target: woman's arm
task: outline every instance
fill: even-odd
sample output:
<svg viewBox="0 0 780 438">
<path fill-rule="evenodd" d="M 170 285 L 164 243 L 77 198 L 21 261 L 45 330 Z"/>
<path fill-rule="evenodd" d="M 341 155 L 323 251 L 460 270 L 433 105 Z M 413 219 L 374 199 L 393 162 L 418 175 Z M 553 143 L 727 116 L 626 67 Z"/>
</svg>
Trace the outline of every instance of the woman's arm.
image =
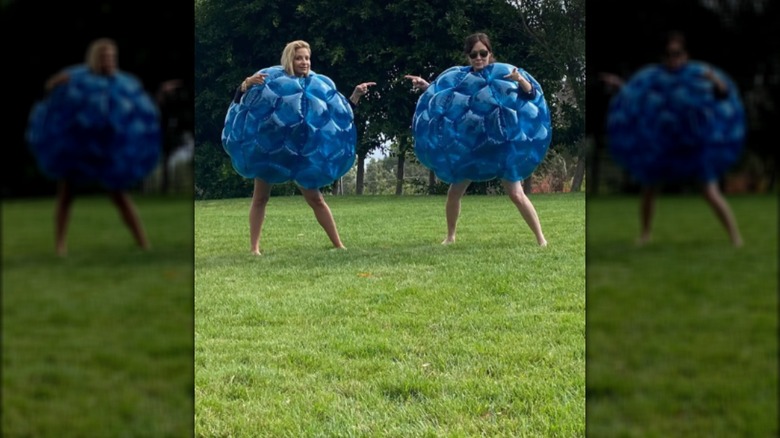
<svg viewBox="0 0 780 438">
<path fill-rule="evenodd" d="M 711 68 L 704 72 L 704 77 L 712 82 L 714 86 L 714 93 L 716 99 L 725 99 L 729 93 L 728 86 Z"/>
<path fill-rule="evenodd" d="M 527 100 L 533 100 L 536 96 L 536 91 L 532 84 L 519 72 L 517 68 L 514 68 L 512 72 L 504 77 L 504 78 L 513 80 L 518 83 L 518 92 L 521 97 Z"/>
<path fill-rule="evenodd" d="M 52 76 L 45 82 L 44 87 L 46 92 L 50 92 L 53 88 L 66 82 L 70 79 L 69 73 L 65 71 L 62 71 Z"/>
<path fill-rule="evenodd" d="M 239 103 L 241 98 L 246 91 L 253 85 L 263 85 L 268 74 L 262 73 L 257 73 L 244 79 L 236 91 L 233 100 L 235 103 Z"/>
<path fill-rule="evenodd" d="M 430 84 L 419 76 L 411 75 L 405 75 L 404 78 L 412 80 L 412 84 L 414 88 L 424 91 L 430 86 Z"/>
<path fill-rule="evenodd" d="M 368 93 L 368 87 L 376 85 L 376 82 L 365 82 L 356 86 L 352 94 L 348 100 L 349 100 L 353 107 L 357 106 L 358 103 L 361 97 Z"/>
<path fill-rule="evenodd" d="M 624 84 L 624 80 L 620 76 L 610 73 L 600 73 L 598 76 L 600 80 L 604 83 L 607 88 L 607 92 L 613 93 L 621 89 Z"/>
</svg>

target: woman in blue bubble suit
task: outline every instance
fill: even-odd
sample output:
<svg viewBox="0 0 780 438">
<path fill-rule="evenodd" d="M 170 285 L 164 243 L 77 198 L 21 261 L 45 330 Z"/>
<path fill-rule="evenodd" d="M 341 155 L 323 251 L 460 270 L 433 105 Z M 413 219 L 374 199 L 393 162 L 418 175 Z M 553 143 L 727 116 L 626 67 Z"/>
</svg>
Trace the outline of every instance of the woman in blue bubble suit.
<svg viewBox="0 0 780 438">
<path fill-rule="evenodd" d="M 110 38 L 100 38 L 91 42 L 87 50 L 85 63 L 66 68 L 49 78 L 44 86 L 48 96 L 33 107 L 26 135 L 31 149 L 39 166 L 46 175 L 58 181 L 55 215 L 55 241 L 57 255 L 64 256 L 67 252 L 67 233 L 75 187 L 96 183 L 109 190 L 111 199 L 119 211 L 122 219 L 129 228 L 138 246 L 145 250 L 151 247 L 138 212 L 126 190 L 131 185 L 137 183 L 157 165 L 160 154 L 160 139 L 159 112 L 153 101 L 135 77 L 118 69 L 117 44 Z"/>
<path fill-rule="evenodd" d="M 441 244 L 448 245 L 456 241 L 456 228 L 461 208 L 461 200 L 471 182 L 476 179 L 485 180 L 499 177 L 506 192 L 535 236 L 538 245 L 543 246 L 547 245 L 537 213 L 533 205 L 524 192 L 522 182 L 543 158 L 550 141 L 549 112 L 534 107 L 536 114 L 547 118 L 546 123 L 540 123 L 538 132 L 544 133 L 532 150 L 519 152 L 509 152 L 506 141 L 486 142 L 475 149 L 452 155 L 459 164 L 443 157 L 451 154 L 443 148 L 449 148 L 450 144 L 441 144 L 438 138 L 426 147 L 426 156 L 421 157 L 419 131 L 415 129 L 418 156 L 424 164 L 429 161 L 444 164 L 437 169 L 436 163 L 428 167 L 434 170 L 439 178 L 450 184 L 446 204 L 447 235 Z M 469 63 L 469 68 L 454 67 L 470 74 L 479 75 L 496 65 L 489 37 L 483 33 L 475 33 L 465 38 L 464 51 Z M 531 102 L 538 98 L 541 100 L 541 89 L 537 89 L 531 81 L 514 66 L 500 78 L 517 83 L 517 101 Z M 425 91 L 430 87 L 429 83 L 419 76 L 407 75 L 415 88 Z M 461 95 L 464 101 L 460 103 L 452 101 L 451 109 L 464 112 L 468 110 L 468 97 Z M 509 154 L 524 155 L 524 159 L 509 157 Z M 482 166 L 477 163 L 482 161 L 490 161 Z M 453 69 L 441 74 L 441 78 Z M 476 151 L 482 147 L 486 152 Z M 496 106 L 498 102 L 492 102 L 491 106 Z M 517 125 L 524 123 L 514 120 Z M 485 88 L 475 93 L 484 92 Z"/>
<path fill-rule="evenodd" d="M 736 88 L 726 75 L 707 63 L 690 60 L 684 33 L 677 31 L 664 33 L 662 63 L 646 66 L 627 81 L 612 73 L 601 73 L 600 78 L 610 91 L 618 93 L 611 100 L 607 122 L 611 153 L 614 159 L 642 184 L 642 196 L 640 204 L 640 233 L 636 244 L 643 245 L 650 241 L 657 191 L 661 184 L 671 182 L 695 182 L 701 184 L 703 196 L 726 230 L 733 245 L 738 248 L 744 244 L 734 214 L 718 187 L 718 179 L 740 158 L 745 134 L 744 113 Z"/>
<path fill-rule="evenodd" d="M 242 81 L 230 106 L 222 136 L 223 146 L 230 157 L 234 168 L 242 176 L 254 179 L 254 188 L 249 215 L 251 254 L 261 255 L 260 240 L 272 184 L 294 181 L 335 249 L 345 249 L 340 237 L 331 211 L 319 189 L 339 178 L 351 168 L 355 158 L 356 135 L 352 110 L 375 82 L 367 82 L 357 85 L 349 99 L 344 99 L 330 79 L 311 71 L 311 50 L 308 42 L 297 40 L 287 44 L 282 52 L 281 65 L 261 70 Z"/>
</svg>

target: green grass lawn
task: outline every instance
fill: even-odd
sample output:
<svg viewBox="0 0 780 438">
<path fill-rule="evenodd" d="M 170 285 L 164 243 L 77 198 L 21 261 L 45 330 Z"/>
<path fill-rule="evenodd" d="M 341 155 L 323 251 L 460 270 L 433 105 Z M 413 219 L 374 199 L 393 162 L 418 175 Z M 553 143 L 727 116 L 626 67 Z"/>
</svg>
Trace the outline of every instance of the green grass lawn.
<svg viewBox="0 0 780 438">
<path fill-rule="evenodd" d="M 778 211 L 777 194 L 764 195 L 736 196 L 729 198 L 745 240 L 745 247 L 733 249 L 726 233 L 701 197 L 684 195 L 661 197 L 658 202 L 653 241 L 641 249 L 633 244 L 639 232 L 638 197 L 587 197 L 587 420 L 589 437 L 778 437 Z"/>
<path fill-rule="evenodd" d="M 154 249 L 147 253 L 139 250 L 107 196 L 77 198 L 74 205 L 69 236 L 69 255 L 65 258 L 55 257 L 53 227 L 54 199 L 3 200 L 2 208 L 2 436 L 8 437 L 190 437 L 193 433 L 193 237 L 192 200 L 183 198 L 133 196 Z"/>
<path fill-rule="evenodd" d="M 266 254 L 257 258 L 248 252 L 248 199 L 195 201 L 195 427 L 197 437 L 241 437 L 364 436 L 407 437 L 434 436 L 577 437 L 585 434 L 585 200 L 583 194 L 532 195 L 550 246 L 538 247 L 532 234 L 506 196 L 470 196 L 464 197 L 457 244 L 440 246 L 445 234 L 444 197 L 327 197 L 348 251 L 334 251 L 302 197 L 271 198 L 261 244 Z"/>
</svg>

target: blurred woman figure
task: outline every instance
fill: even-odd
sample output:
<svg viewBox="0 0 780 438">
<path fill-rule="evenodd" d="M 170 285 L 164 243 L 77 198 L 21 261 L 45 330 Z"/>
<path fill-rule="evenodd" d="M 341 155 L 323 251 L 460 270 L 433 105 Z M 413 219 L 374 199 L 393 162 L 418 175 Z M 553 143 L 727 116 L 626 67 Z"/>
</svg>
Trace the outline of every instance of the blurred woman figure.
<svg viewBox="0 0 780 438">
<path fill-rule="evenodd" d="M 660 185 L 667 183 L 694 182 L 700 185 L 703 196 L 728 234 L 731 242 L 737 248 L 744 244 L 734 214 L 719 188 L 718 180 L 741 155 L 745 133 L 743 109 L 736 88 L 723 72 L 704 62 L 690 60 L 685 35 L 678 31 L 671 31 L 664 36 L 662 62 L 644 67 L 627 81 L 614 74 L 604 73 L 599 76 L 616 94 L 611 100 L 608 117 L 608 131 L 611 155 L 642 185 L 642 196 L 640 204 L 640 234 L 636 243 L 643 245 L 650 241 L 657 194 Z"/>
<path fill-rule="evenodd" d="M 83 185 L 97 184 L 106 190 L 139 247 L 147 251 L 151 246 L 136 207 L 128 193 L 129 187 L 139 182 L 157 165 L 160 154 L 160 131 L 158 109 L 137 78 L 118 69 L 118 51 L 116 43 L 111 38 L 100 38 L 89 43 L 85 63 L 66 68 L 49 78 L 45 83 L 46 97 L 35 105 L 31 113 L 27 134 L 28 143 L 43 173 L 58 182 L 55 216 L 55 247 L 57 255 L 67 255 L 67 233 L 74 196 L 74 190 Z"/>
</svg>

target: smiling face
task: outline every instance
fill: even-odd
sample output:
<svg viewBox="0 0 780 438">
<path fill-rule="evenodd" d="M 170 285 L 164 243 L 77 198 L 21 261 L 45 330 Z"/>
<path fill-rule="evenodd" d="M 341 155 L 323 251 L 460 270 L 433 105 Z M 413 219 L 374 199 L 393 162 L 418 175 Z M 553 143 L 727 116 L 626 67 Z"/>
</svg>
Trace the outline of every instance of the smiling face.
<svg viewBox="0 0 780 438">
<path fill-rule="evenodd" d="M 100 48 L 97 55 L 97 63 L 99 73 L 105 75 L 111 75 L 115 73 L 117 68 L 117 55 L 116 50 L 113 46 L 107 45 Z"/>
<path fill-rule="evenodd" d="M 686 53 L 685 49 L 681 44 L 674 42 L 670 42 L 666 49 L 666 55 L 664 59 L 666 66 L 673 70 L 676 70 L 684 65 L 687 60 L 688 62 L 688 53 Z"/>
<path fill-rule="evenodd" d="M 100 75 L 112 75 L 117 72 L 118 68 L 118 60 L 117 62 L 118 52 L 117 47 L 115 42 L 108 38 L 100 38 L 90 43 L 87 50 L 85 60 L 91 71 Z"/>
<path fill-rule="evenodd" d="M 682 68 L 688 60 L 688 51 L 685 46 L 685 38 L 680 34 L 674 33 L 668 37 L 664 51 L 663 62 L 666 67 L 671 70 L 676 70 Z"/>
<path fill-rule="evenodd" d="M 295 76 L 307 76 L 310 71 L 310 51 L 305 48 L 297 48 L 293 60 L 293 69 Z"/>
<path fill-rule="evenodd" d="M 472 47 L 468 54 L 470 64 L 474 71 L 479 71 L 488 65 L 490 60 L 491 53 L 487 46 L 480 41 L 477 41 Z"/>
</svg>

